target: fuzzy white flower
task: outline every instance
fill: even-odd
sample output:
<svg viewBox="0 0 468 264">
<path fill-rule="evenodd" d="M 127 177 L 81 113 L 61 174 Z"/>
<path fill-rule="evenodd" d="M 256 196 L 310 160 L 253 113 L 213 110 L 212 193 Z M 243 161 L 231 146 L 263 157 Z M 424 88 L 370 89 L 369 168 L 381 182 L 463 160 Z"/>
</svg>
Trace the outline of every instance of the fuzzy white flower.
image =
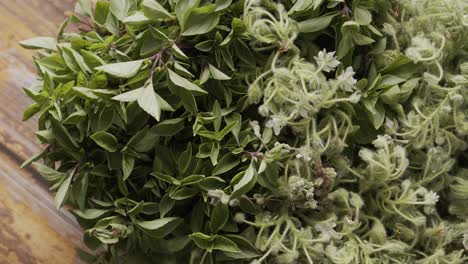
<svg viewBox="0 0 468 264">
<path fill-rule="evenodd" d="M 329 72 L 335 69 L 340 63 L 336 58 L 335 56 L 335 52 L 329 52 L 327 53 L 325 49 L 324 50 L 319 52 L 314 58 L 316 60 L 318 67 L 322 69 L 322 71 L 327 72 Z"/>
<path fill-rule="evenodd" d="M 437 193 L 432 191 L 428 191 L 425 195 L 424 198 L 425 203 L 433 205 L 437 203 L 439 199 L 439 195 Z"/>
<path fill-rule="evenodd" d="M 287 125 L 287 123 L 289 118 L 282 111 L 277 114 L 272 115 L 270 120 L 265 124 L 266 127 L 274 129 L 273 130 L 275 135 L 279 135 L 282 128 Z"/>
<path fill-rule="evenodd" d="M 356 85 L 357 80 L 353 77 L 355 73 L 353 70 L 354 69 L 350 66 L 351 67 L 347 67 L 345 71 L 340 74 L 337 78 L 340 88 L 344 90 L 345 91 L 351 92 L 354 85 L 355 83 Z"/>
<path fill-rule="evenodd" d="M 309 146 L 303 146 L 298 149 L 297 148 L 298 154 L 297 153 L 296 158 L 300 159 L 302 158 L 306 161 L 311 161 L 312 159 L 313 151 L 311 147 Z"/>
<path fill-rule="evenodd" d="M 253 128 L 254 130 L 254 134 L 259 138 L 261 138 L 260 127 L 259 122 L 255 120 L 253 121 L 251 121 L 250 124 Z"/>
<path fill-rule="evenodd" d="M 334 239 L 341 239 L 342 237 L 342 235 L 334 230 L 335 226 L 336 228 L 336 223 L 332 222 L 330 223 L 319 223 L 315 225 L 315 229 L 319 232 L 320 232 L 320 237 L 328 241 L 333 238 Z"/>
<path fill-rule="evenodd" d="M 264 105 L 261 105 L 258 109 L 258 111 L 261 116 L 265 116 L 265 117 L 269 115 L 270 110 L 269 110 L 268 106 Z"/>
</svg>

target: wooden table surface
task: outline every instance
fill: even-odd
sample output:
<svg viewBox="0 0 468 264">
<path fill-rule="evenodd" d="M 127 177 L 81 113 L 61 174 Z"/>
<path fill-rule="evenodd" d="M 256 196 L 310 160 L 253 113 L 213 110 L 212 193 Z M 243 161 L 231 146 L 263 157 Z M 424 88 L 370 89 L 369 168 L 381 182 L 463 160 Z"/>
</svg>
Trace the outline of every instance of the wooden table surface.
<svg viewBox="0 0 468 264">
<path fill-rule="evenodd" d="M 65 210 L 56 210 L 53 204 L 53 198 L 48 192 L 46 184 L 33 168 L 19 169 L 19 165 L 32 154 L 40 150 L 34 135 L 36 128 L 36 120 L 31 120 L 25 123 L 21 122 L 22 112 L 25 107 L 30 104 L 30 100 L 24 95 L 22 88 L 29 85 L 35 78 L 34 69 L 31 58 L 33 52 L 22 49 L 17 43 L 22 40 L 37 36 L 55 36 L 59 25 L 65 17 L 64 12 L 73 9 L 75 0 L 0 0 L 0 264 L 31 263 L 65 264 L 79 262 L 75 252 L 75 247 L 84 248 L 81 241 L 82 233 L 72 216 Z"/>
</svg>

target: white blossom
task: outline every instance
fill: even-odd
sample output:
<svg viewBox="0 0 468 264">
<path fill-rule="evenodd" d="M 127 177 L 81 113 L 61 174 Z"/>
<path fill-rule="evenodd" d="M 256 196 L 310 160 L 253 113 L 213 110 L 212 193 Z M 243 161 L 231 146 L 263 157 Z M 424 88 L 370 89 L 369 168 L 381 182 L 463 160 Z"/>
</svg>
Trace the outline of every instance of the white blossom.
<svg viewBox="0 0 468 264">
<path fill-rule="evenodd" d="M 253 128 L 254 130 L 254 134 L 259 138 L 261 138 L 260 127 L 259 122 L 255 120 L 253 121 L 251 121 L 250 124 Z"/>
<path fill-rule="evenodd" d="M 431 191 L 429 191 L 425 194 L 424 199 L 425 203 L 433 205 L 437 203 L 439 199 L 439 195 L 435 192 Z"/>
<path fill-rule="evenodd" d="M 315 225 L 315 229 L 319 232 L 320 232 L 320 237 L 328 241 L 331 239 L 341 239 L 342 237 L 342 235 L 334 230 L 335 226 L 336 228 L 336 223 L 332 222 L 330 223 L 319 223 Z"/>
<path fill-rule="evenodd" d="M 351 92 L 354 85 L 355 83 L 356 85 L 357 80 L 353 77 L 355 73 L 353 70 L 354 69 L 350 66 L 351 67 L 347 67 L 345 71 L 340 74 L 337 78 L 337 79 L 339 83 L 339 87 L 345 91 Z"/>
<path fill-rule="evenodd" d="M 275 135 L 279 135 L 282 128 L 287 125 L 288 120 L 289 118 L 283 113 L 285 112 L 280 112 L 277 114 L 272 115 L 270 120 L 267 122 L 265 126 L 273 129 Z"/>
<path fill-rule="evenodd" d="M 316 60 L 318 67 L 322 69 L 322 71 L 327 72 L 329 72 L 335 69 L 340 63 L 336 58 L 335 56 L 335 52 L 329 52 L 327 53 L 325 49 L 324 50 L 319 52 L 314 58 Z"/>
<path fill-rule="evenodd" d="M 302 158 L 306 161 L 311 161 L 312 159 L 313 151 L 311 147 L 309 146 L 303 146 L 298 149 L 297 148 L 298 154 L 297 153 L 296 158 L 300 159 Z"/>
</svg>

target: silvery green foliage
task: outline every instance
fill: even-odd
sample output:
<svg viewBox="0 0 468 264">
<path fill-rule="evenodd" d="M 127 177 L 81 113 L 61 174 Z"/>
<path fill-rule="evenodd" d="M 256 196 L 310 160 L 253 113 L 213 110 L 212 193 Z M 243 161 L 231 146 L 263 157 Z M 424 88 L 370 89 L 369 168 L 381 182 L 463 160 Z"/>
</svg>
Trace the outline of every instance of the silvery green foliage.
<svg viewBox="0 0 468 264">
<path fill-rule="evenodd" d="M 24 91 L 35 102 L 25 110 L 24 118 L 38 117 L 37 137 L 45 149 L 24 163 L 35 162 L 35 167 L 50 184 L 57 207 L 68 204 L 84 230 L 84 241 L 96 253 L 82 256 L 92 263 L 254 263 L 286 264 L 291 263 L 466 263 L 468 247 L 468 158 L 466 154 L 468 130 L 466 103 L 468 96 L 468 4 L 461 0 L 285 0 L 205 0 L 97 0 L 78 0 L 74 13 L 61 26 L 56 38 L 38 37 L 20 43 L 27 48 L 40 49 L 34 60 L 38 71 L 38 81 Z M 64 30 L 71 22 L 81 30 L 75 34 Z"/>
</svg>

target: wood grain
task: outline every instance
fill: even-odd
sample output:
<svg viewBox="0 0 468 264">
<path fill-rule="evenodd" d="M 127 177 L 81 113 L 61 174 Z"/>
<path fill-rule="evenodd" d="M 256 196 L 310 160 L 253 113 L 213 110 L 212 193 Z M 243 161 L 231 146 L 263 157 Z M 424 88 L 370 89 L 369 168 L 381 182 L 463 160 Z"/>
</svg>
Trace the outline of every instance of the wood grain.
<svg viewBox="0 0 468 264">
<path fill-rule="evenodd" d="M 55 36 L 59 25 L 65 17 L 64 12 L 73 9 L 75 0 L 0 0 L 0 182 L 0 264 L 59 263 L 79 263 L 74 248 L 84 248 L 81 241 L 82 232 L 71 215 L 64 210 L 56 210 L 53 204 L 53 198 L 48 192 L 46 184 L 32 168 L 20 169 L 19 165 L 32 154 L 40 150 L 34 135 L 36 120 L 21 122 L 22 110 L 32 102 L 23 94 L 22 88 L 31 84 L 35 77 L 32 61 L 32 52 L 22 49 L 17 43 L 21 40 L 37 36 Z"/>
</svg>

